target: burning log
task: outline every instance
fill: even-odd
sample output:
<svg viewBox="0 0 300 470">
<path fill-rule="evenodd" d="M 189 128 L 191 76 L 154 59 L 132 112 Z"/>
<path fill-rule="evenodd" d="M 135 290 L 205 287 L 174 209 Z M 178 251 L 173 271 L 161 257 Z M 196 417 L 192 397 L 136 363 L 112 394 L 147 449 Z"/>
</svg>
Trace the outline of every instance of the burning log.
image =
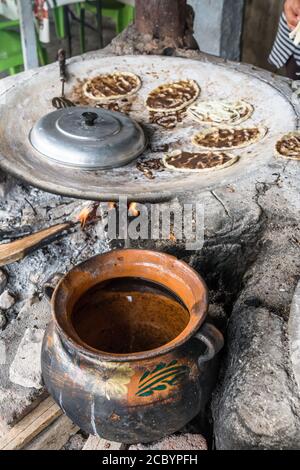
<svg viewBox="0 0 300 470">
<path fill-rule="evenodd" d="M 173 232 L 171 232 L 169 238 L 170 241 L 172 242 L 176 242 L 177 240 Z"/>
<path fill-rule="evenodd" d="M 32 252 L 49 244 L 57 240 L 59 235 L 73 227 L 76 224 L 73 222 L 68 222 L 56 225 L 32 234 L 21 239 L 13 242 L 0 245 L 0 266 L 8 265 L 14 262 L 22 259 L 26 256 Z"/>
<path fill-rule="evenodd" d="M 29 254 L 55 241 L 62 236 L 63 232 L 66 232 L 80 223 L 81 228 L 83 228 L 88 224 L 98 220 L 97 211 L 100 203 L 96 202 L 90 204 L 82 209 L 78 216 L 76 217 L 77 221 L 70 221 L 52 226 L 10 243 L 7 243 L 0 245 L 0 266 L 7 265 L 20 260 Z"/>
</svg>

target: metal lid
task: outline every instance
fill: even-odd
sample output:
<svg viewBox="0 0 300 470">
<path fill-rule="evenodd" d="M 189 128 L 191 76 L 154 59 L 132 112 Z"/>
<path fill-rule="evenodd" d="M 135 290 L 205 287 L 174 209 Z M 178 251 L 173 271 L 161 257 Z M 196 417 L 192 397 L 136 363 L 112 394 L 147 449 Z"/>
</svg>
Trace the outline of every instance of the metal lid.
<svg viewBox="0 0 300 470">
<path fill-rule="evenodd" d="M 118 112 L 109 111 L 99 108 L 73 107 L 58 110 L 50 113 L 41 118 L 34 126 L 30 132 L 29 139 L 33 147 L 44 156 L 63 165 L 90 170 L 118 167 L 127 164 L 143 152 L 146 142 L 142 128 L 134 121 L 127 116 Z"/>
</svg>

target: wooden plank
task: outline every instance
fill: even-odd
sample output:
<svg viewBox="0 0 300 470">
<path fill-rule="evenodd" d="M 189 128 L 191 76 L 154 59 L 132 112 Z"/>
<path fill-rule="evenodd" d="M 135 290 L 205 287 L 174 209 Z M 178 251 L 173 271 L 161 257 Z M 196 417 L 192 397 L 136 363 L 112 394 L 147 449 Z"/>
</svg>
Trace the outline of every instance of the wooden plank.
<svg viewBox="0 0 300 470">
<path fill-rule="evenodd" d="M 36 32 L 35 31 L 34 18 L 32 8 L 32 4 L 31 0 L 18 0 L 18 9 L 20 17 L 20 25 L 24 66 L 25 70 L 35 68 L 39 66 L 37 50 Z"/>
<path fill-rule="evenodd" d="M 79 429 L 66 415 L 62 415 L 55 421 L 23 449 L 28 450 L 59 450 L 64 446 L 71 436 L 77 433 Z"/>
<path fill-rule="evenodd" d="M 279 20 L 283 9 L 283 0 L 273 1 L 275 0 L 253 0 L 246 3 L 244 19 L 243 36 L 242 42 L 243 46 L 242 55 L 242 61 L 248 63 L 273 71 L 274 67 L 268 63 L 268 57 L 270 52 L 277 32 Z"/>
<path fill-rule="evenodd" d="M 126 445 L 120 443 L 109 441 L 97 436 L 90 435 L 82 450 L 93 450 L 91 451 L 100 450 L 122 450 L 126 448 Z"/>
<path fill-rule="evenodd" d="M 51 397 L 50 397 L 45 400 L 27 416 L 26 416 L 13 427 L 0 441 L 0 450 L 15 450 L 23 448 L 62 414 L 61 410 Z"/>
</svg>

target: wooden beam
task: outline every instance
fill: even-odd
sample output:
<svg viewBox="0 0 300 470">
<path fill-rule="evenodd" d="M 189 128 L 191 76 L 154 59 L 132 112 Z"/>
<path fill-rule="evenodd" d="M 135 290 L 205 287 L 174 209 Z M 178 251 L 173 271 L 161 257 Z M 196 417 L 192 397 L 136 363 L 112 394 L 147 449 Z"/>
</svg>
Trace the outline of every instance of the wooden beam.
<svg viewBox="0 0 300 470">
<path fill-rule="evenodd" d="M 15 450 L 22 449 L 62 414 L 60 407 L 55 403 L 51 397 L 50 397 L 45 400 L 29 414 L 16 424 L 4 437 L 0 439 L 0 450 Z"/>
<path fill-rule="evenodd" d="M 66 415 L 62 415 L 32 441 L 28 445 L 24 447 L 24 450 L 59 450 L 66 444 L 70 437 L 77 433 L 79 429 Z"/>
<path fill-rule="evenodd" d="M 39 66 L 37 50 L 36 32 L 35 31 L 34 18 L 32 8 L 32 0 L 18 0 L 18 7 L 20 18 L 20 25 L 24 66 L 25 70 L 35 68 Z"/>
</svg>

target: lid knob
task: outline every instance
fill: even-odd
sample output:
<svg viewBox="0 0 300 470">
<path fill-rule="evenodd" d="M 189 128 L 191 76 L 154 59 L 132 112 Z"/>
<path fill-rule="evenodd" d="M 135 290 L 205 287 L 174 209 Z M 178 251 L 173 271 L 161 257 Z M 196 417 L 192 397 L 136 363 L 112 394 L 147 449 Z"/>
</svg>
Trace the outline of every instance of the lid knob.
<svg viewBox="0 0 300 470">
<path fill-rule="evenodd" d="M 82 115 L 82 116 L 84 119 L 84 121 L 85 125 L 89 126 L 93 126 L 95 121 L 98 117 L 98 115 L 96 113 L 92 112 L 84 112 Z"/>
</svg>

